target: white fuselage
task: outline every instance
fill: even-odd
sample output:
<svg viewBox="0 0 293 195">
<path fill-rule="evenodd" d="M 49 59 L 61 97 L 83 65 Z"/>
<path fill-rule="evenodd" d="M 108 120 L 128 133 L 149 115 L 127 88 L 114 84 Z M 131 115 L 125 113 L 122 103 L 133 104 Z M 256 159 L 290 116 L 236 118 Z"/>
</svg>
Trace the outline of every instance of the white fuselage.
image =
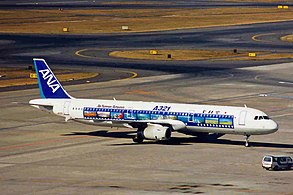
<svg viewBox="0 0 293 195">
<path fill-rule="evenodd" d="M 66 120 L 72 119 L 77 121 L 100 125 L 120 127 L 120 126 L 129 127 L 138 122 L 152 123 L 152 121 L 162 124 L 166 121 L 179 121 L 182 125 L 176 125 L 175 123 L 173 130 L 185 132 L 202 132 L 228 134 L 254 135 L 267 134 L 272 133 L 278 130 L 278 126 L 277 123 L 267 117 L 265 113 L 256 109 L 244 107 L 221 106 L 207 105 L 180 104 L 174 103 L 149 102 L 135 101 L 129 101 L 82 99 L 36 99 L 29 102 L 36 107 L 49 111 L 66 118 Z"/>
</svg>

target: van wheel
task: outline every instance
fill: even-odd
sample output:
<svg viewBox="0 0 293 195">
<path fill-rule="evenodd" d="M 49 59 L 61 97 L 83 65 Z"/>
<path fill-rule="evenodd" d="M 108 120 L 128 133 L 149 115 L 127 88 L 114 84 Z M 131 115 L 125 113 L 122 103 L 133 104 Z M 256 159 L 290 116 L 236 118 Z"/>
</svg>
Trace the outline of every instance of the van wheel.
<svg viewBox="0 0 293 195">
<path fill-rule="evenodd" d="M 279 168 L 280 167 L 276 166 L 272 169 L 274 170 L 278 170 Z"/>
</svg>

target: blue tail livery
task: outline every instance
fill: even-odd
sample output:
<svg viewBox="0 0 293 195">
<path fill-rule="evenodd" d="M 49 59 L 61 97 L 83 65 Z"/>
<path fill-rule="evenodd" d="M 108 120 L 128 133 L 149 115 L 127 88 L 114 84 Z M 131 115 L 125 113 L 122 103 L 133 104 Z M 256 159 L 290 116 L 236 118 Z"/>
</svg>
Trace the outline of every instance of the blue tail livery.
<svg viewBox="0 0 293 195">
<path fill-rule="evenodd" d="M 38 82 L 40 91 L 40 95 L 42 99 L 51 98 L 66 99 L 70 99 L 72 98 L 65 90 L 49 67 L 44 59 L 39 59 L 35 58 L 33 59 L 36 72 L 38 78 Z"/>
</svg>

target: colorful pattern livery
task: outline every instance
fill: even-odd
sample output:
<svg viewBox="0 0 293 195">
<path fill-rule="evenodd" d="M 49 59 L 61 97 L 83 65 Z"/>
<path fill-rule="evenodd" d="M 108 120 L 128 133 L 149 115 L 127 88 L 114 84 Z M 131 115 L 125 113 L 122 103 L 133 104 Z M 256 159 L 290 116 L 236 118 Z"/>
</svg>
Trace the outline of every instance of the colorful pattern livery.
<svg viewBox="0 0 293 195">
<path fill-rule="evenodd" d="M 135 121 L 133 122 L 144 120 L 144 121 L 157 120 L 170 119 L 182 121 L 184 123 L 188 126 L 208 127 L 225 128 L 229 128 L 234 129 L 234 116 L 232 115 L 205 114 L 201 113 L 196 113 L 174 112 L 153 111 L 147 110 L 135 110 L 121 109 L 101 108 L 85 107 L 83 110 L 83 115 L 85 119 L 91 120 L 106 120 L 131 121 Z"/>
</svg>

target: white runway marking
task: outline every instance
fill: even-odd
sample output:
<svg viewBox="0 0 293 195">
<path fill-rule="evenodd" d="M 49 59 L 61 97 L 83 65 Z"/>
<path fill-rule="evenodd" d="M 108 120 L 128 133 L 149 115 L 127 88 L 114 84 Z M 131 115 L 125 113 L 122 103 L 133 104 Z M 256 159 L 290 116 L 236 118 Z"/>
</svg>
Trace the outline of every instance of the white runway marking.
<svg viewBox="0 0 293 195">
<path fill-rule="evenodd" d="M 293 115 L 293 113 L 289 113 L 280 115 L 272 116 L 270 117 L 272 118 L 280 118 L 285 116 L 289 116 Z"/>
<path fill-rule="evenodd" d="M 278 83 L 281 84 L 293 84 L 292 82 L 279 81 Z"/>
<path fill-rule="evenodd" d="M 15 164 L 0 164 L 0 168 L 9 167 L 9 166 L 13 166 Z"/>
</svg>

